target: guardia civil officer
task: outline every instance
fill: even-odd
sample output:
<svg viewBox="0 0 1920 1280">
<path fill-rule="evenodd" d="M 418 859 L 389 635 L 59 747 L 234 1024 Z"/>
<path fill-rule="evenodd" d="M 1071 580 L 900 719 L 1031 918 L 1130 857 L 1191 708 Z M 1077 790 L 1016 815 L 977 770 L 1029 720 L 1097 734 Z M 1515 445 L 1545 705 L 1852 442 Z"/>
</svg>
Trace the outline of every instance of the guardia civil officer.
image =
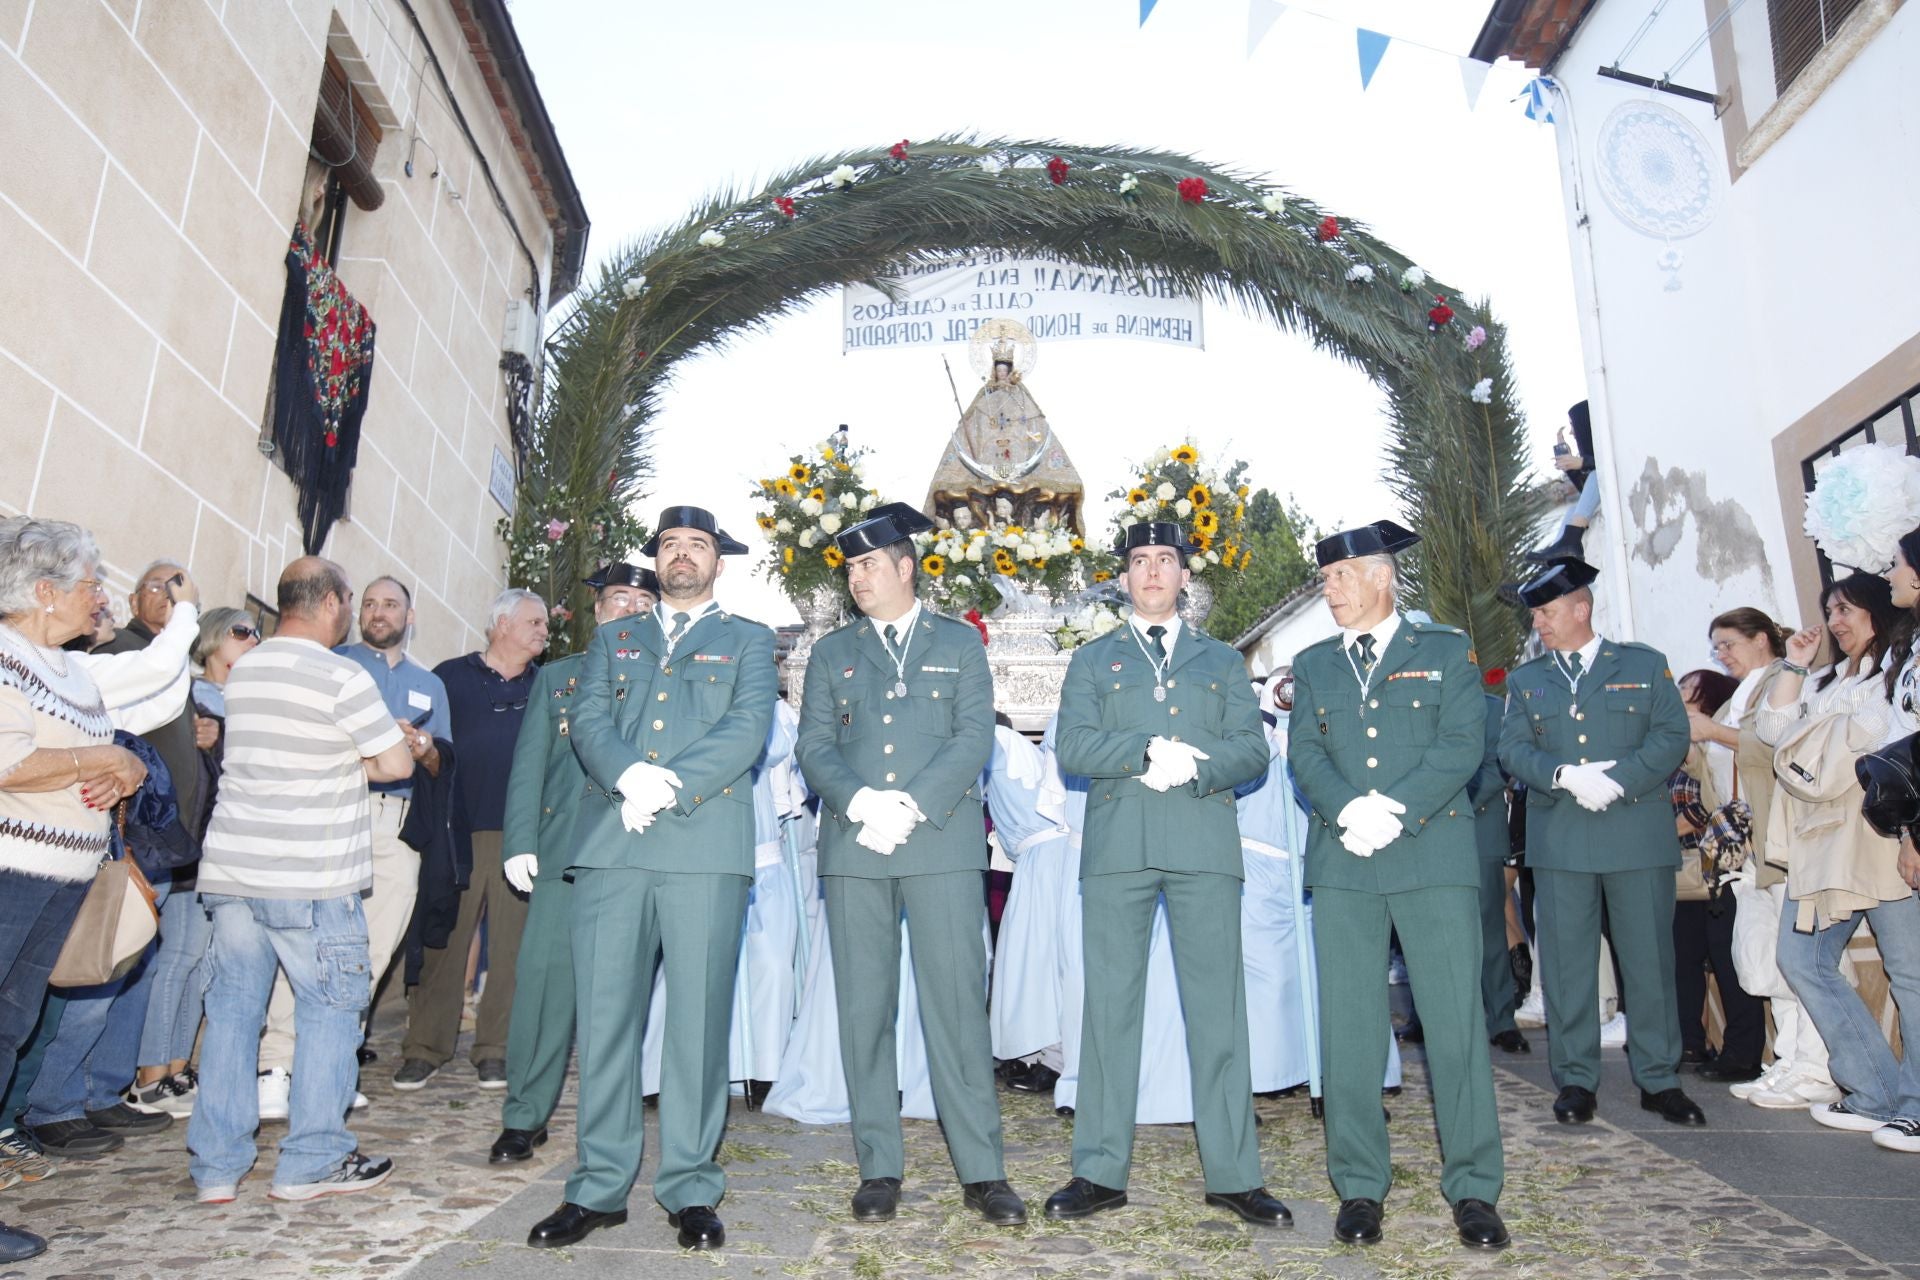
<svg viewBox="0 0 1920 1280">
<path fill-rule="evenodd" d="M 1527 864 L 1533 869 L 1543 988 L 1549 1015 L 1549 1064 L 1560 1091 L 1553 1110 L 1563 1124 L 1591 1121 L 1600 1071 L 1597 974 L 1603 901 L 1626 1000 L 1629 1058 L 1644 1108 L 1675 1124 L 1705 1124 L 1704 1113 L 1677 1085 L 1682 1046 L 1675 989 L 1672 923 L 1680 851 L 1666 782 L 1689 748 L 1688 716 L 1664 656 L 1646 645 L 1605 640 L 1591 628 L 1595 568 L 1575 558 L 1555 562 L 1518 589 L 1547 653 L 1511 672 L 1500 754 L 1507 772 L 1527 785 Z"/>
<path fill-rule="evenodd" d="M 1083 921 L 1084 1011 L 1071 1181 L 1046 1201 L 1047 1217 L 1073 1220 L 1126 1204 L 1134 1132 L 1151 928 L 1159 898 L 1165 898 L 1190 1062 L 1194 1125 L 1206 1184 L 1205 1201 L 1264 1227 L 1291 1225 L 1291 1213 L 1263 1184 L 1251 1100 L 1248 1023 L 1240 924 L 1243 866 L 1233 789 L 1266 771 L 1269 749 L 1241 659 L 1233 649 L 1183 624 L 1175 609 L 1195 548 L 1177 523 L 1139 522 L 1128 527 L 1117 545 L 1133 610 L 1126 625 L 1075 649 L 1065 678 L 1055 745 L 1061 770 L 1089 780 L 1080 873 Z"/>
<path fill-rule="evenodd" d="M 861 1181 L 851 1201 L 857 1221 L 890 1221 L 896 1214 L 904 1165 L 895 1041 L 902 910 L 906 913 L 935 1104 L 967 1206 L 998 1226 L 1025 1223 L 1026 1205 L 1007 1183 L 986 1008 L 985 898 L 982 876 L 988 857 L 979 779 L 993 747 L 993 681 L 976 628 L 924 609 L 915 594 L 916 555 L 910 535 L 933 524 L 906 504 L 893 503 L 836 536 L 860 619 L 821 638 L 808 660 L 796 758 L 808 784 L 822 799 L 819 858 L 836 986 L 840 1041 Z"/>
<path fill-rule="evenodd" d="M 1388 938 L 1397 930 L 1424 1030 L 1443 1160 L 1442 1184 L 1463 1243 L 1491 1249 L 1506 1245 L 1509 1235 L 1495 1207 L 1505 1176 L 1480 990 L 1479 881 L 1474 811 L 1467 787 L 1484 757 L 1486 720 L 1480 678 L 1466 635 L 1455 628 L 1406 620 L 1396 611 L 1397 553 L 1418 543 L 1418 536 L 1388 520 L 1323 538 L 1315 547 L 1327 604 L 1342 632 L 1305 649 L 1294 659 L 1295 703 L 1290 744 L 1294 773 L 1314 812 L 1308 838 L 1307 879 L 1313 891 L 1329 1174 L 1341 1201 L 1335 1237 L 1350 1244 L 1378 1242 L 1391 1173 L 1389 1139 L 1377 1089 L 1386 1064 Z"/>
<path fill-rule="evenodd" d="M 716 1208 L 726 1183 L 714 1156 L 723 1131 L 728 1095 L 728 1039 L 736 959 L 754 864 L 755 821 L 750 772 L 767 739 L 777 689 L 771 630 L 722 610 L 712 596 L 725 556 L 746 553 L 703 508 L 666 508 L 642 553 L 654 557 L 662 597 L 651 613 L 600 625 L 581 666 L 569 737 L 588 778 L 566 867 L 574 882 L 571 916 L 579 1070 L 578 1158 L 560 1209 L 533 1227 L 528 1244 L 551 1247 L 575 1243 L 595 1228 L 625 1222 L 627 1198 L 642 1161 L 643 1110 L 637 1077 L 654 967 L 665 966 L 667 1001 L 660 1118 L 661 1159 L 654 1189 L 682 1248 L 706 1249 L 725 1243 Z"/>
<path fill-rule="evenodd" d="M 575 998 L 570 926 L 572 885 L 563 872 L 572 849 L 573 829 L 586 777 L 572 747 L 570 721 L 585 656 L 583 652 L 545 662 L 535 679 L 516 743 L 507 789 L 503 834 L 504 875 L 515 888 L 532 896 L 516 966 L 516 982 L 507 1042 L 507 1094 L 502 1107 L 502 1131 L 490 1149 L 489 1162 L 497 1164 L 524 1161 L 547 1140 L 546 1125 L 558 1101 L 572 1049 Z M 649 611 L 659 598 L 655 572 L 622 562 L 601 567 L 583 582 L 596 590 L 594 615 L 597 625 Z M 549 873 L 540 875 L 543 856 Z"/>
</svg>

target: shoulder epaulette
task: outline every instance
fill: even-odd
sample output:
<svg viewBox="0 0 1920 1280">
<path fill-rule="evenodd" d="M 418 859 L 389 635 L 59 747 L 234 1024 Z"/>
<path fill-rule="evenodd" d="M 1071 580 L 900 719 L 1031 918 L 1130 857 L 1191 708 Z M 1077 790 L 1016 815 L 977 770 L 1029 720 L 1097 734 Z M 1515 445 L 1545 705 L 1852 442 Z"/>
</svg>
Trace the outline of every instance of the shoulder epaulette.
<svg viewBox="0 0 1920 1280">
<path fill-rule="evenodd" d="M 1447 633 L 1464 637 L 1466 633 L 1463 629 L 1449 625 L 1435 622 L 1423 622 L 1415 621 L 1410 624 L 1417 631 L 1432 633 Z"/>
</svg>

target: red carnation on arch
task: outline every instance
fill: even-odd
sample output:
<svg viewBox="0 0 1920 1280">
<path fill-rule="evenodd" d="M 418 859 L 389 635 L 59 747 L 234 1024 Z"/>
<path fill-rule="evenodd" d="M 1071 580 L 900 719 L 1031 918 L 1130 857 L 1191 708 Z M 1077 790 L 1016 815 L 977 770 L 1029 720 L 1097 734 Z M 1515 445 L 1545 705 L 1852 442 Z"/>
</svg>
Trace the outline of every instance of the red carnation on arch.
<svg viewBox="0 0 1920 1280">
<path fill-rule="evenodd" d="M 1434 305 L 1428 313 L 1430 331 L 1435 331 L 1451 322 L 1454 317 L 1455 313 L 1447 304 L 1444 296 L 1436 296 Z"/>
<path fill-rule="evenodd" d="M 1062 185 L 1066 180 L 1069 169 L 1069 162 L 1062 157 L 1056 155 L 1047 162 L 1046 169 L 1049 177 L 1053 184 Z"/>
<path fill-rule="evenodd" d="M 889 151 L 891 158 L 897 161 L 904 161 L 908 155 L 908 140 L 902 139 L 891 147 Z"/>
<path fill-rule="evenodd" d="M 1507 672 L 1505 668 L 1495 667 L 1483 672 L 1483 682 L 1487 688 L 1492 689 L 1497 688 L 1506 682 Z"/>
<path fill-rule="evenodd" d="M 1208 193 L 1208 186 L 1205 180 L 1199 177 L 1182 178 L 1177 184 L 1177 190 L 1182 202 L 1200 204 Z"/>
<path fill-rule="evenodd" d="M 1341 231 L 1338 219 L 1331 215 L 1326 215 L 1319 224 L 1316 233 L 1316 238 L 1323 243 L 1332 241 L 1340 237 Z"/>
<path fill-rule="evenodd" d="M 792 219 L 796 217 L 795 202 L 790 196 L 777 196 L 773 202 L 777 210 L 787 218 Z"/>
<path fill-rule="evenodd" d="M 990 644 L 988 629 L 983 616 L 978 608 L 969 609 L 963 616 L 965 620 L 973 624 L 979 631 L 983 645 Z"/>
</svg>

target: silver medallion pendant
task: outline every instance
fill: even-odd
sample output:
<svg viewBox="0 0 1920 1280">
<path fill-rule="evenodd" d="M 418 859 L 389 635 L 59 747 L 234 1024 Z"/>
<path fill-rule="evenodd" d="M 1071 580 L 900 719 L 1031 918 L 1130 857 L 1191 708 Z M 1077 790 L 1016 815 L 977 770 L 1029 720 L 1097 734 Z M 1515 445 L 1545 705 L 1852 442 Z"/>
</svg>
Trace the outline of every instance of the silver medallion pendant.
<svg viewBox="0 0 1920 1280">
<path fill-rule="evenodd" d="M 908 696 L 908 688 L 904 680 L 896 682 L 893 689 L 896 698 L 904 698 Z"/>
<path fill-rule="evenodd" d="M 1165 703 L 1167 696 L 1167 692 L 1164 686 L 1156 685 L 1153 692 L 1154 700 L 1158 703 Z"/>
</svg>

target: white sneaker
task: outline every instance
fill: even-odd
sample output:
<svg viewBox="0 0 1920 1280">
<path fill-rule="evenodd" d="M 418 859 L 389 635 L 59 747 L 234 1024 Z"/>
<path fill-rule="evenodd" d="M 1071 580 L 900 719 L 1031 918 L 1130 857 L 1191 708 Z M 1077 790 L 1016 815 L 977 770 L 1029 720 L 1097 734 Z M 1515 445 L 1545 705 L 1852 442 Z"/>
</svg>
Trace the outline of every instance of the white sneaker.
<svg viewBox="0 0 1920 1280">
<path fill-rule="evenodd" d="M 196 1203 L 211 1205 L 219 1205 L 233 1202 L 237 1197 L 237 1184 L 219 1184 L 199 1187 L 196 1193 Z"/>
<path fill-rule="evenodd" d="M 1829 1082 L 1796 1072 L 1778 1081 L 1770 1088 L 1750 1093 L 1746 1100 L 1753 1105 L 1768 1109 L 1796 1110 L 1838 1103 L 1842 1098 L 1842 1092 Z"/>
<path fill-rule="evenodd" d="M 367 1109 L 371 1104 L 364 1094 L 356 1090 L 350 1104 L 350 1109 L 355 1111 Z"/>
<path fill-rule="evenodd" d="M 1728 1092 L 1738 1100 L 1748 1100 L 1753 1093 L 1773 1088 L 1791 1071 L 1789 1060 L 1776 1058 L 1774 1062 L 1768 1065 L 1760 1076 L 1750 1081 L 1737 1082 L 1729 1085 Z"/>
<path fill-rule="evenodd" d="M 1875 1132 L 1884 1127 L 1892 1127 L 1889 1123 L 1859 1114 L 1848 1108 L 1847 1102 L 1843 1099 L 1835 1102 L 1812 1105 L 1809 1109 L 1812 1118 L 1822 1126 L 1849 1132 Z"/>
<path fill-rule="evenodd" d="M 303 1201 L 326 1195 L 351 1193 L 372 1189 L 387 1180 L 393 1169 L 392 1161 L 386 1157 L 370 1158 L 357 1152 L 348 1156 L 334 1172 L 316 1182 L 304 1184 L 274 1185 L 269 1190 L 269 1197 L 276 1200 Z"/>
<path fill-rule="evenodd" d="M 1886 1149 L 1911 1153 L 1920 1153 L 1920 1121 L 1908 1118 L 1897 1118 L 1873 1132 L 1872 1136 L 1875 1145 Z"/>
<path fill-rule="evenodd" d="M 272 1068 L 258 1073 L 258 1117 L 261 1122 L 287 1120 L 289 1116 L 290 1074 L 285 1068 Z"/>
<path fill-rule="evenodd" d="M 1605 1047 L 1624 1047 L 1627 1043 L 1627 1021 L 1624 1013 L 1617 1013 L 1600 1027 L 1600 1046 Z"/>
<path fill-rule="evenodd" d="M 1543 996 L 1536 990 L 1530 992 L 1525 1000 L 1515 1010 L 1515 1022 L 1519 1027 L 1531 1029 L 1543 1028 L 1547 1026 L 1547 1019 Z"/>
<path fill-rule="evenodd" d="M 124 1100 L 136 1109 L 158 1110 L 185 1119 L 193 1113 L 195 1090 L 185 1084 L 180 1076 L 168 1076 L 147 1085 L 131 1085 L 123 1094 Z"/>
</svg>

